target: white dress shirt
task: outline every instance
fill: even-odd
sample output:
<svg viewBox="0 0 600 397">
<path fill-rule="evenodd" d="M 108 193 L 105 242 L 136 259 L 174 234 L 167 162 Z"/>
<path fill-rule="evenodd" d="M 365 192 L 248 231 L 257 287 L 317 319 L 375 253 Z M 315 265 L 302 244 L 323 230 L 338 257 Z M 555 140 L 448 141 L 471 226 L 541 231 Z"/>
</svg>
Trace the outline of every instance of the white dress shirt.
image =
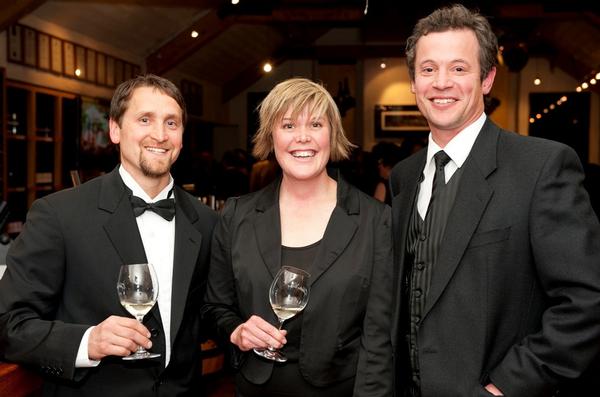
<svg viewBox="0 0 600 397">
<path fill-rule="evenodd" d="M 170 331 L 171 309 L 172 281 L 174 258 L 175 219 L 168 221 L 152 211 L 145 211 L 142 215 L 135 217 L 142 240 L 148 263 L 152 264 L 158 279 L 159 287 L 157 302 L 162 322 L 165 341 L 165 366 L 169 364 L 171 351 L 171 338 Z M 133 195 L 138 197 L 149 203 L 155 202 L 166 198 L 173 187 L 173 181 L 171 177 L 169 183 L 155 198 L 150 198 L 129 173 L 121 166 L 119 172 L 124 184 L 131 190 Z M 85 332 L 80 345 L 75 366 L 79 368 L 97 366 L 99 361 L 88 360 L 88 340 L 92 327 Z"/>
<path fill-rule="evenodd" d="M 433 141 L 431 133 L 429 135 L 426 162 L 423 172 L 423 180 L 421 183 L 418 195 L 417 208 L 420 216 L 424 220 L 428 208 L 432 193 L 433 179 L 435 172 L 435 163 L 433 159 L 434 155 L 440 150 L 444 150 L 450 158 L 444 169 L 446 184 L 457 170 L 463 165 L 467 158 L 479 133 L 485 122 L 486 118 L 485 112 L 480 117 L 473 123 L 460 132 L 443 148 L 439 146 Z"/>
</svg>

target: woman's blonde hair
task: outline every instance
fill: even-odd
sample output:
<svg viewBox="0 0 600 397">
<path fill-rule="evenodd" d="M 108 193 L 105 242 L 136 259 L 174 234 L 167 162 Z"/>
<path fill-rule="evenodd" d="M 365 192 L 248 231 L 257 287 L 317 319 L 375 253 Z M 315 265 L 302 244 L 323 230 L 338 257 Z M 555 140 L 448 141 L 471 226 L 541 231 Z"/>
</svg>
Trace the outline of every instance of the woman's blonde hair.
<svg viewBox="0 0 600 397">
<path fill-rule="evenodd" d="M 339 111 L 333 99 L 329 93 L 323 86 L 305 78 L 291 78 L 276 85 L 258 107 L 260 123 L 259 129 L 252 139 L 254 145 L 253 154 L 258 159 L 267 159 L 274 149 L 272 133 L 275 127 L 281 120 L 290 108 L 292 112 L 292 119 L 296 119 L 306 107 L 310 116 L 317 117 L 326 116 L 330 126 L 331 133 L 330 142 L 331 146 L 330 153 L 330 160 L 335 162 L 349 158 L 350 150 L 355 146 L 345 136 Z"/>
</svg>

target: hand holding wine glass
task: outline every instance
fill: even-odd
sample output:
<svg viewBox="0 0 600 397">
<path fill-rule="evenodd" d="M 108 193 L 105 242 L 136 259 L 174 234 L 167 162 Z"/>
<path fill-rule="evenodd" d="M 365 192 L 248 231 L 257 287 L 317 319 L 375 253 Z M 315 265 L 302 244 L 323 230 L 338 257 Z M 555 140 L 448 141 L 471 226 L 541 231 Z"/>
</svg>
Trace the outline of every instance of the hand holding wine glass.
<svg viewBox="0 0 600 397">
<path fill-rule="evenodd" d="M 281 329 L 285 320 L 288 320 L 303 310 L 308 303 L 309 291 L 308 281 L 310 274 L 300 269 L 290 266 L 282 266 L 271 284 L 269 292 L 269 301 L 279 321 L 279 329 Z M 280 362 L 284 362 L 288 360 L 283 353 L 272 347 L 265 349 L 254 349 L 255 353 L 265 358 Z"/>
<path fill-rule="evenodd" d="M 141 324 L 145 315 L 149 312 L 156 302 L 158 294 L 158 282 L 151 264 L 141 263 L 143 264 L 125 264 L 121 266 L 118 279 L 117 290 L 120 301 L 127 311 L 135 317 Z M 133 354 L 122 358 L 125 360 L 131 360 L 153 358 L 160 357 L 160 354 L 146 351 L 142 346 L 138 346 L 137 351 Z"/>
</svg>

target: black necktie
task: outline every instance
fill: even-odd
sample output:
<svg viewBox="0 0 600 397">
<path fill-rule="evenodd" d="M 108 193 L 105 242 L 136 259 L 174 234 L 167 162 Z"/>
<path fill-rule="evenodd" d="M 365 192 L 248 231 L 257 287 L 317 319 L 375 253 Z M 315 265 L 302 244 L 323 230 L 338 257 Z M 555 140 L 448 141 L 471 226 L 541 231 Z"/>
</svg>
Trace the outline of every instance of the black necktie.
<svg viewBox="0 0 600 397">
<path fill-rule="evenodd" d="M 446 185 L 445 176 L 445 171 L 444 171 L 446 164 L 450 161 L 450 157 L 442 150 L 439 150 L 434 156 L 435 165 L 436 167 L 433 181 L 432 194 L 433 197 L 434 192 L 440 188 Z"/>
<path fill-rule="evenodd" d="M 175 202 L 173 198 L 169 198 L 165 199 L 152 203 L 147 203 L 142 199 L 138 197 L 132 195 L 130 198 L 135 217 L 142 215 L 146 210 L 152 211 L 164 218 L 165 220 L 170 221 L 174 218 L 175 214 Z M 170 197 L 171 193 L 170 191 L 169 195 Z"/>
<path fill-rule="evenodd" d="M 441 191 L 439 190 L 444 188 L 446 184 L 445 177 L 445 173 L 444 169 L 446 164 L 450 161 L 450 157 L 442 150 L 440 150 L 434 155 L 435 167 L 435 171 L 432 188 L 432 193 L 429 204 L 427 214 L 431 211 L 434 199 L 435 200 Z M 439 205 L 439 203 L 435 203 Z"/>
</svg>

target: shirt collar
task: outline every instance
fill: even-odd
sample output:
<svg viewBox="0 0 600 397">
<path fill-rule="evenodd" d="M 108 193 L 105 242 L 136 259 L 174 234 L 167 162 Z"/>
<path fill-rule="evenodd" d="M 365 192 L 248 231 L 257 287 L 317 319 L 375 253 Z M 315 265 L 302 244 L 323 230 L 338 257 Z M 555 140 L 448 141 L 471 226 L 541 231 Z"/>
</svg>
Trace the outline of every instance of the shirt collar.
<svg viewBox="0 0 600 397">
<path fill-rule="evenodd" d="M 154 198 L 150 198 L 148 195 L 140 186 L 130 173 L 127 172 L 121 164 L 119 167 L 119 173 L 125 185 L 131 190 L 133 195 L 142 199 L 148 203 L 159 201 L 159 200 L 168 198 L 169 193 L 173 187 L 174 181 L 171 175 L 168 185 Z"/>
<path fill-rule="evenodd" d="M 475 141 L 485 122 L 487 117 L 483 112 L 480 117 L 474 122 L 461 131 L 443 148 L 436 144 L 432 138 L 431 132 L 429 135 L 426 166 L 428 166 L 432 161 L 433 156 L 440 150 L 444 150 L 459 169 L 464 164 L 473 146 Z"/>
</svg>

